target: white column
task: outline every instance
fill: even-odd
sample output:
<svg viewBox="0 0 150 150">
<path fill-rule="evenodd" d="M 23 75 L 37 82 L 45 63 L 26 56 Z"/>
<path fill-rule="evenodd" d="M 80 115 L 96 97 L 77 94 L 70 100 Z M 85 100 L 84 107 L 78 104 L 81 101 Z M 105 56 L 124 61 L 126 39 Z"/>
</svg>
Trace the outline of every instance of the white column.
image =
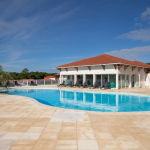
<svg viewBox="0 0 150 150">
<path fill-rule="evenodd" d="M 108 83 L 109 81 L 109 73 L 108 75 Z"/>
<path fill-rule="evenodd" d="M 101 76 L 101 88 L 102 86 L 102 74 Z"/>
<path fill-rule="evenodd" d="M 122 74 L 121 76 L 121 89 L 122 87 Z"/>
<path fill-rule="evenodd" d="M 129 88 L 133 87 L 132 86 L 131 81 L 131 77 L 132 75 L 130 73 L 129 78 Z"/>
<path fill-rule="evenodd" d="M 116 89 L 119 89 L 119 84 L 118 82 L 119 78 L 118 67 L 117 65 L 116 72 Z"/>
<path fill-rule="evenodd" d="M 76 84 L 77 80 L 77 75 L 75 73 L 74 78 L 74 84 Z"/>
<path fill-rule="evenodd" d="M 97 75 L 93 74 L 93 86 L 96 81 L 96 76 Z"/>
<path fill-rule="evenodd" d="M 62 85 L 63 81 L 63 74 L 61 77 L 61 81 L 60 81 Z"/>
<path fill-rule="evenodd" d="M 86 80 L 86 74 L 83 74 L 83 85 Z"/>
<path fill-rule="evenodd" d="M 37 81 L 36 79 L 36 83 L 37 85 Z"/>
<path fill-rule="evenodd" d="M 28 85 L 28 79 L 27 81 L 27 87 Z"/>
<path fill-rule="evenodd" d="M 125 89 L 126 87 L 126 76 L 128 75 L 125 75 Z"/>
<path fill-rule="evenodd" d="M 44 86 L 45 84 L 45 79 L 44 81 Z"/>
<path fill-rule="evenodd" d="M 59 80 L 59 84 L 61 84 L 61 76 L 60 74 Z"/>
<path fill-rule="evenodd" d="M 140 73 L 139 76 L 139 89 L 141 87 L 140 82 Z"/>
</svg>

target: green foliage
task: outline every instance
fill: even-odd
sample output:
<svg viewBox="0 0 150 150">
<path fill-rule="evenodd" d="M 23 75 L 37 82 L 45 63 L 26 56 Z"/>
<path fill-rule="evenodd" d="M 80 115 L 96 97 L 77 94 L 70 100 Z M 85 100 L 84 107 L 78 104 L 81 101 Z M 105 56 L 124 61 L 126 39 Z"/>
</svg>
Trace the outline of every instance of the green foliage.
<svg viewBox="0 0 150 150">
<path fill-rule="evenodd" d="M 21 73 L 24 74 L 26 74 L 30 71 L 26 68 L 24 68 Z"/>
<path fill-rule="evenodd" d="M 150 63 L 146 63 L 149 64 L 150 66 Z"/>
<path fill-rule="evenodd" d="M 0 82 L 2 86 L 7 86 L 5 85 L 10 82 L 8 81 L 13 79 L 10 73 L 5 71 L 1 65 L 0 67 Z"/>
<path fill-rule="evenodd" d="M 10 72 L 11 76 L 15 79 L 14 80 L 29 79 L 42 79 L 47 76 L 52 75 L 52 76 L 56 74 L 57 73 L 51 73 L 41 72 L 35 71 L 37 72 L 28 72 L 30 71 L 26 68 L 24 68 L 21 72 L 21 73 L 14 72 Z"/>
</svg>

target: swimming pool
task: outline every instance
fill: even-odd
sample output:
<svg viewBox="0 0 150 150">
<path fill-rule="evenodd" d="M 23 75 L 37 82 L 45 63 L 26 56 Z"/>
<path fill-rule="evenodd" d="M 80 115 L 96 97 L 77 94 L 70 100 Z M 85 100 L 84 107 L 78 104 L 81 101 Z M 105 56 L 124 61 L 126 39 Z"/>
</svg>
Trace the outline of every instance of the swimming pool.
<svg viewBox="0 0 150 150">
<path fill-rule="evenodd" d="M 39 102 L 48 105 L 61 108 L 73 109 L 82 110 L 92 111 L 113 112 L 123 112 L 144 111 L 150 111 L 150 97 L 141 95 L 120 94 L 114 93 L 115 94 L 105 93 L 97 93 L 74 91 L 65 90 L 51 89 L 11 89 L 11 94 L 8 95 L 17 95 L 24 96 L 36 99 Z"/>
</svg>

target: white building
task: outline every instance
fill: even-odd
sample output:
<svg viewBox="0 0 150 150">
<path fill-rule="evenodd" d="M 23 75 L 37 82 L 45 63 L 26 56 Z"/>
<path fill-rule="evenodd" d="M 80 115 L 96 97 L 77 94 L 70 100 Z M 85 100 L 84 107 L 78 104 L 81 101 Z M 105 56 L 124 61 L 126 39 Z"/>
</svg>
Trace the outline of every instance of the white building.
<svg viewBox="0 0 150 150">
<path fill-rule="evenodd" d="M 148 73 L 150 70 L 150 65 L 140 62 L 136 61 L 131 61 L 119 58 L 105 54 L 101 55 L 82 60 L 63 65 L 55 67 L 56 68 L 60 70 L 60 84 L 64 81 L 73 81 L 75 85 L 77 80 L 81 80 L 82 84 L 86 81 L 91 85 L 98 81 L 99 86 L 105 86 L 106 81 L 107 82 L 112 82 L 116 85 L 116 89 L 123 88 L 142 87 L 149 86 L 149 80 L 150 76 Z"/>
</svg>

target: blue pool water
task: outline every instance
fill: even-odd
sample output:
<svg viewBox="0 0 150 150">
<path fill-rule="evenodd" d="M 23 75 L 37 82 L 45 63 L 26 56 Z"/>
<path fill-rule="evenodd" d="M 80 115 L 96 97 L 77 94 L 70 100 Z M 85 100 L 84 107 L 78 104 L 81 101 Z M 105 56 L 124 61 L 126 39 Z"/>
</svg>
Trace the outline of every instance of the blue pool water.
<svg viewBox="0 0 150 150">
<path fill-rule="evenodd" d="M 23 96 L 30 97 L 35 99 L 41 103 L 52 106 L 56 107 L 72 109 L 84 110 L 93 111 L 112 112 L 124 112 L 143 111 L 150 111 L 150 97 L 146 96 L 139 95 L 121 94 L 98 93 L 79 92 L 53 89 L 52 89 L 11 89 L 10 91 L 12 92 L 11 95 L 18 95 Z"/>
</svg>

